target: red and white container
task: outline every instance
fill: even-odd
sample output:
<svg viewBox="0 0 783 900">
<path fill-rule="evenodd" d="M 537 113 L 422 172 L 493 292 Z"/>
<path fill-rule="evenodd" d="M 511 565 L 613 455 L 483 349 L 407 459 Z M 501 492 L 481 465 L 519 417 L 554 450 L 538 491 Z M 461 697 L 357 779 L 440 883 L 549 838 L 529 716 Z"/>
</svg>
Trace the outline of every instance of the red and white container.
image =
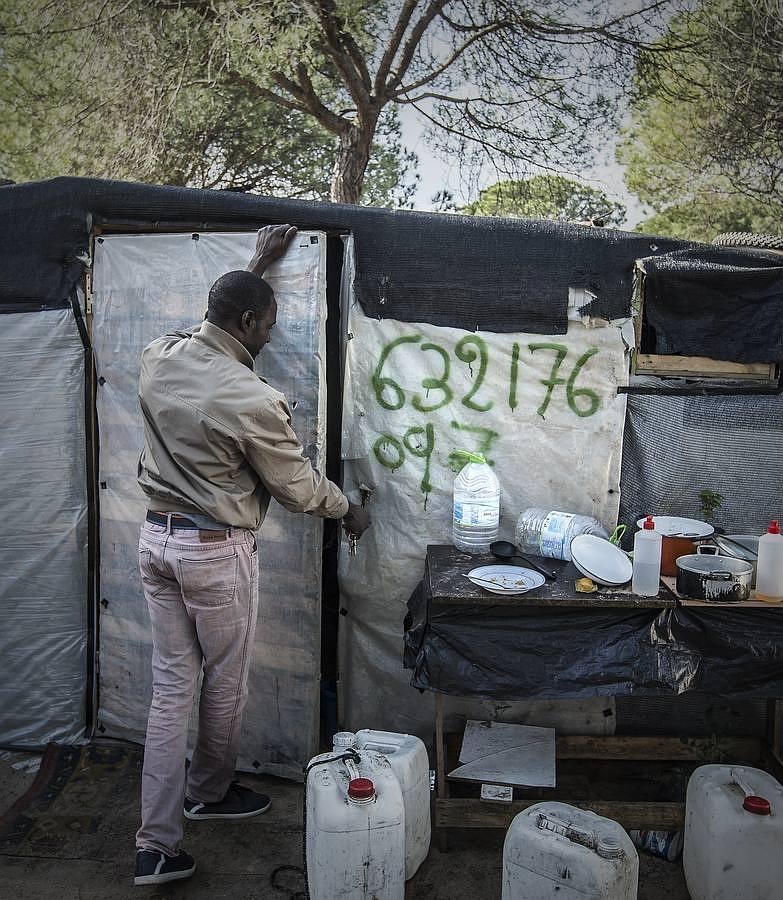
<svg viewBox="0 0 783 900">
<path fill-rule="evenodd" d="M 767 772 L 749 766 L 704 765 L 693 772 L 687 787 L 683 865 L 687 886 L 692 900 L 779 900 L 783 895 L 783 786 Z"/>
<path fill-rule="evenodd" d="M 756 594 L 758 599 L 774 602 L 783 601 L 783 539 L 778 520 L 773 520 L 768 528 L 768 532 L 760 537 L 758 548 L 758 557 L 756 579 Z"/>
<path fill-rule="evenodd" d="M 405 828 L 403 800 L 399 782 L 387 758 L 381 754 L 365 750 L 359 752 L 361 762 L 331 761 L 311 768 L 306 779 L 306 864 L 310 900 L 405 900 Z M 328 759 L 336 753 L 327 753 L 313 758 L 311 765 Z"/>
</svg>

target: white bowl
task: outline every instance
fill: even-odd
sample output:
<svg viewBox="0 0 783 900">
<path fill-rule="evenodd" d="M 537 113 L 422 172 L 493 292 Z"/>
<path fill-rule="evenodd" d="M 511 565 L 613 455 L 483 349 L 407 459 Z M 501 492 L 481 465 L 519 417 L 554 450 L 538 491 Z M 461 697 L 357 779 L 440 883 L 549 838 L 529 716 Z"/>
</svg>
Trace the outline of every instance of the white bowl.
<svg viewBox="0 0 783 900">
<path fill-rule="evenodd" d="M 633 570 L 631 562 L 625 553 L 607 540 L 596 535 L 583 534 L 577 536 L 572 540 L 570 548 L 573 563 L 580 572 L 597 583 L 606 586 L 616 587 L 627 583 L 632 578 Z"/>
</svg>

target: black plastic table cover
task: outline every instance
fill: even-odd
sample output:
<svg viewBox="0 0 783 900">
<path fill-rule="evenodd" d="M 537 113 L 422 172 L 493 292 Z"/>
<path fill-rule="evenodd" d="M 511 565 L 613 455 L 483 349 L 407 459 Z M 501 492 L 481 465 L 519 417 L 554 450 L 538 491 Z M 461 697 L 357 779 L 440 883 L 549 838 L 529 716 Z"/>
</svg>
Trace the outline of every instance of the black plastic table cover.
<svg viewBox="0 0 783 900">
<path fill-rule="evenodd" d="M 411 596 L 405 621 L 404 666 L 412 671 L 412 687 L 459 696 L 510 700 L 618 695 L 655 696 L 692 692 L 750 698 L 783 697 L 783 610 L 748 607 L 680 607 L 672 609 L 572 609 L 431 605 L 422 581 Z"/>
</svg>

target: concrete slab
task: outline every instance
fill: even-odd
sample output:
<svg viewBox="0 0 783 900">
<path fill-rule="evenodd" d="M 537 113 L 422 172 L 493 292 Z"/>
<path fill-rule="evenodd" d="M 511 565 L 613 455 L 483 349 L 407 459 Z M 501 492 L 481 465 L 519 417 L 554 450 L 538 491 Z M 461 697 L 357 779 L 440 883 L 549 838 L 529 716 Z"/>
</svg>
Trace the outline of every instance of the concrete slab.
<svg viewBox="0 0 783 900">
<path fill-rule="evenodd" d="M 135 888 L 132 883 L 134 833 L 138 825 L 141 752 L 137 746 L 114 743 L 94 746 L 66 760 L 66 766 L 55 779 L 55 790 L 37 800 L 25 811 L 25 827 L 16 830 L 14 838 L 0 841 L 0 900 L 164 900 L 252 900 L 258 899 L 305 900 L 302 866 L 302 785 L 274 778 L 242 775 L 241 781 L 272 796 L 273 805 L 268 814 L 236 824 L 186 821 L 184 847 L 197 859 L 198 871 L 191 880 L 162 888 Z M 442 854 L 434 845 L 422 867 L 406 887 L 406 900 L 466 900 L 500 898 L 503 833 L 496 831 L 454 830 L 451 837 L 449 853 Z M 680 865 L 641 855 L 639 900 L 689 900 Z"/>
</svg>

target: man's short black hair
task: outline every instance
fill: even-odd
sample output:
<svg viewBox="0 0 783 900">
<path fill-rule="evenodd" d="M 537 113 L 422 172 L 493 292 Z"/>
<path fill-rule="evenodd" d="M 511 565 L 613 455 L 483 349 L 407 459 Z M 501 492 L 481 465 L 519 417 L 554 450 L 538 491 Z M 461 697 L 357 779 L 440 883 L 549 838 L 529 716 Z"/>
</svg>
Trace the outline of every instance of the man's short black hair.
<svg viewBox="0 0 783 900">
<path fill-rule="evenodd" d="M 274 294 L 272 288 L 263 278 L 249 271 L 237 270 L 224 274 L 211 287 L 208 299 L 208 319 L 217 322 L 236 322 L 246 310 L 252 310 L 258 319 L 268 310 L 274 300 Z"/>
</svg>

